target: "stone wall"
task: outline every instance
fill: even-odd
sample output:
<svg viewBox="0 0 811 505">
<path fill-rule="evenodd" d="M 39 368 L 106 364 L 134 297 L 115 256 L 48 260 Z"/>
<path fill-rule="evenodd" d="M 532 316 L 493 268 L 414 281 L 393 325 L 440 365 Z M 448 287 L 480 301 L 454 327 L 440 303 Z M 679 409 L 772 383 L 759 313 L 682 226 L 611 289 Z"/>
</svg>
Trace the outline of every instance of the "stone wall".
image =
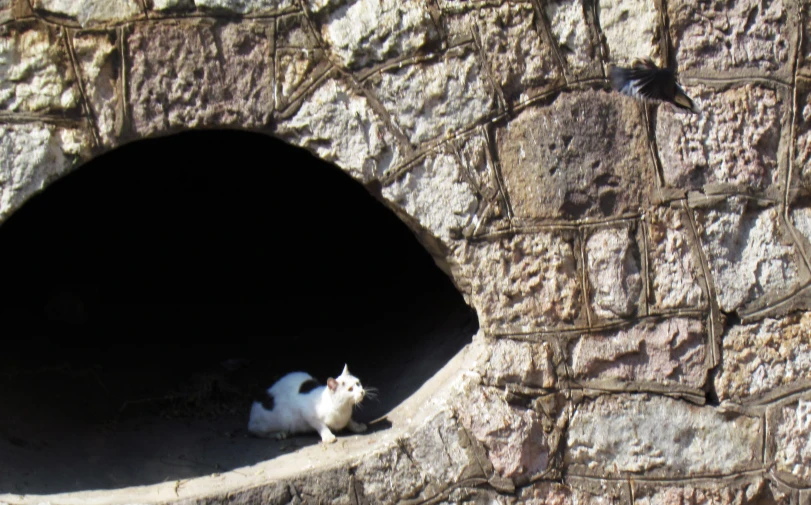
<svg viewBox="0 0 811 505">
<path fill-rule="evenodd" d="M 807 311 L 811 289 L 811 30 L 808 0 L 603 0 L 458 1 L 447 0 L 0 0 L 0 217 L 6 217 L 45 185 L 100 153 L 130 141 L 194 128 L 221 127 L 267 132 L 332 161 L 386 202 L 414 231 L 478 313 L 483 331 L 476 341 L 483 355 L 442 389 L 447 401 L 406 435 L 363 456 L 293 478 L 197 493 L 186 502 L 303 503 L 759 503 L 805 504 L 811 500 L 811 317 Z M 624 63 L 643 55 L 677 63 L 681 82 L 703 112 L 691 116 L 667 106 L 647 107 L 608 90 L 605 72 L 608 61 Z"/>
</svg>

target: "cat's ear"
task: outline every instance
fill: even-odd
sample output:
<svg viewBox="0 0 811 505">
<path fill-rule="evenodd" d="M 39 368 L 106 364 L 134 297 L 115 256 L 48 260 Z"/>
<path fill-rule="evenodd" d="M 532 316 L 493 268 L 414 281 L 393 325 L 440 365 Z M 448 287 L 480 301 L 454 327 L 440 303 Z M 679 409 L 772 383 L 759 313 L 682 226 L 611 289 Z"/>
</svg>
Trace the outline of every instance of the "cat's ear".
<svg viewBox="0 0 811 505">
<path fill-rule="evenodd" d="M 345 364 L 341 375 L 344 376 L 350 375 L 349 374 L 349 373 L 347 365 Z"/>
<path fill-rule="evenodd" d="M 328 388 L 332 391 L 336 390 L 338 386 L 338 383 L 336 379 L 332 378 L 328 378 L 327 383 Z"/>
</svg>

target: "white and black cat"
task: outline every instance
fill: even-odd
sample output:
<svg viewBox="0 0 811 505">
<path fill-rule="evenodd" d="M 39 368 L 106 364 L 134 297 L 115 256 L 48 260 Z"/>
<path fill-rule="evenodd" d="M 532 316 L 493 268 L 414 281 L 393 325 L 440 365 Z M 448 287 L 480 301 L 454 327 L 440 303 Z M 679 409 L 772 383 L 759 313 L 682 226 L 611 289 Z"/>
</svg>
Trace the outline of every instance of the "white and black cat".
<svg viewBox="0 0 811 505">
<path fill-rule="evenodd" d="M 348 427 L 352 432 L 359 433 L 366 430 L 366 425 L 352 420 L 353 407 L 364 399 L 366 392 L 357 378 L 351 375 L 345 365 L 341 375 L 336 378 L 329 378 L 325 387 L 321 385 L 306 372 L 292 372 L 281 378 L 266 391 L 263 398 L 254 402 L 251 409 L 248 429 L 253 435 L 265 437 L 273 434 L 281 439 L 289 434 L 317 431 L 325 444 L 335 442 L 336 438 L 331 430 L 338 431 Z"/>
</svg>

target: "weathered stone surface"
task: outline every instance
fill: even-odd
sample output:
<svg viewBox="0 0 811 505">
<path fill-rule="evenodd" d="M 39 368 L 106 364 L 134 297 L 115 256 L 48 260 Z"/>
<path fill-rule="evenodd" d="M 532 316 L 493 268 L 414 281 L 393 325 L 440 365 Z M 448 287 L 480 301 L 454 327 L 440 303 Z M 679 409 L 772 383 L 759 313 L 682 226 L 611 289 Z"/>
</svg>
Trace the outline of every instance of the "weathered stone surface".
<svg viewBox="0 0 811 505">
<path fill-rule="evenodd" d="M 540 481 L 530 486 L 522 488 L 518 492 L 518 503 L 525 505 L 579 505 L 584 504 L 593 505 L 612 505 L 617 502 L 606 493 L 601 496 L 593 495 L 579 490 L 574 486 L 560 484 L 553 482 L 546 482 Z"/>
<path fill-rule="evenodd" d="M 676 478 L 698 475 L 728 474 L 759 467 L 762 448 L 762 424 L 760 418 L 724 415 L 712 407 L 699 407 L 686 402 L 660 396 L 638 395 L 611 395 L 588 401 L 579 406 L 570 422 L 565 460 L 573 474 L 616 477 L 642 472 L 649 477 L 665 476 Z"/>
<path fill-rule="evenodd" d="M 532 218 L 576 218 L 612 216 L 638 210 L 650 164 L 646 130 L 635 103 L 616 93 L 611 94 L 599 91 L 586 91 L 575 93 L 562 93 L 551 106 L 528 108 L 498 131 L 496 137 L 500 162 L 508 193 L 516 216 Z"/>
<path fill-rule="evenodd" d="M 485 8 L 475 13 L 472 20 L 480 36 L 481 45 L 490 66 L 492 74 L 508 100 L 520 100 L 526 97 L 526 91 L 535 88 L 547 87 L 558 82 L 562 76 L 552 49 L 543 41 L 536 29 L 532 4 L 507 2 L 496 8 Z"/>
<path fill-rule="evenodd" d="M 800 187 L 806 195 L 811 194 L 811 81 L 805 80 L 798 80 L 798 94 L 797 109 L 795 118 L 796 126 L 796 132 L 795 151 L 793 154 L 795 161 L 795 172 L 799 175 L 798 180 Z"/>
<path fill-rule="evenodd" d="M 110 146 L 115 145 L 123 124 L 123 104 L 119 82 L 119 75 L 120 65 L 114 32 L 79 32 L 74 35 L 73 45 L 85 93 L 94 117 L 103 144 Z"/>
<path fill-rule="evenodd" d="M 586 238 L 586 261 L 589 281 L 591 286 L 591 300 L 593 311 L 600 318 L 628 317 L 635 313 L 643 285 L 639 263 L 639 251 L 628 227 L 599 229 Z"/>
<path fill-rule="evenodd" d="M 13 18 L 12 4 L 12 0 L 0 0 L 0 23 L 5 23 Z"/>
<path fill-rule="evenodd" d="M 649 259 L 651 272 L 654 309 L 663 310 L 701 307 L 707 304 L 699 282 L 700 261 L 692 250 L 689 219 L 683 210 L 659 207 L 649 213 L 648 229 Z"/>
<path fill-rule="evenodd" d="M 322 159 L 336 164 L 356 178 L 366 182 L 381 176 L 398 161 L 399 157 L 395 139 L 378 116 L 371 108 L 366 98 L 358 94 L 339 80 L 329 79 L 308 96 L 294 116 L 278 125 L 277 134 L 295 144 L 309 149 Z"/>
<path fill-rule="evenodd" d="M 736 0 L 729 2 L 718 0 L 703 2 L 692 0 L 681 0 L 667 3 L 671 37 L 676 48 L 676 60 L 681 71 L 690 70 L 709 72 L 755 71 L 760 73 L 773 72 L 790 65 L 792 53 L 792 39 L 796 33 L 799 14 L 794 3 L 781 0 L 762 2 L 754 0 Z"/>
<path fill-rule="evenodd" d="M 677 112 L 670 106 L 661 106 L 658 117 L 656 136 L 666 184 L 684 189 L 698 189 L 708 183 L 723 183 L 739 185 L 752 190 L 764 190 L 778 182 L 778 150 L 780 146 L 781 123 L 786 110 L 783 99 L 773 90 L 753 85 L 747 85 L 720 92 L 702 86 L 684 87 L 701 110 L 700 114 Z"/>
<path fill-rule="evenodd" d="M 513 505 L 515 502 L 514 498 L 500 494 L 497 491 L 480 487 L 469 487 L 465 486 L 450 490 L 447 494 L 447 499 L 436 502 L 436 505 L 478 505 L 482 504 L 493 505 Z"/>
<path fill-rule="evenodd" d="M 32 0 L 32 6 L 35 10 L 59 16 L 63 16 L 75 20 L 84 27 L 107 23 L 114 23 L 132 20 L 143 15 L 137 0 Z"/>
<path fill-rule="evenodd" d="M 416 218 L 421 225 L 435 236 L 449 242 L 451 238 L 461 237 L 461 230 L 470 223 L 479 207 L 479 199 L 474 188 L 468 180 L 458 158 L 447 152 L 440 152 L 428 156 L 413 168 L 382 189 L 382 194 L 385 199 L 404 210 L 407 214 Z"/>
<path fill-rule="evenodd" d="M 301 14 L 292 14 L 278 17 L 276 24 L 276 48 L 300 48 L 313 49 L 318 45 L 318 41 L 310 29 L 305 15 Z"/>
<path fill-rule="evenodd" d="M 667 485 L 658 485 L 647 483 L 639 483 L 635 485 L 634 503 L 640 505 L 669 505 L 679 503 L 689 504 L 724 505 L 788 505 L 790 501 L 790 494 L 782 493 L 763 478 L 759 478 L 752 481 L 725 483 L 719 486 L 715 483 L 696 483 L 680 485 L 671 484 Z"/>
<path fill-rule="evenodd" d="M 195 5 L 200 9 L 227 13 L 248 14 L 271 14 L 296 7 L 296 0 L 194 0 Z"/>
<path fill-rule="evenodd" d="M 259 22 L 213 25 L 205 24 L 140 24 L 135 26 L 127 41 L 128 60 L 132 62 L 129 74 L 129 96 L 133 117 L 133 127 L 139 135 L 146 136 L 181 128 L 191 128 L 209 125 L 226 126 L 259 127 L 268 124 L 273 110 L 273 26 Z"/>
<path fill-rule="evenodd" d="M 473 51 L 466 49 L 458 52 L 449 51 L 443 58 L 429 62 L 410 65 L 400 69 L 386 71 L 370 80 L 370 85 L 391 114 L 393 119 L 404 131 L 414 145 L 476 125 L 494 110 L 495 101 L 493 92 L 481 70 L 481 64 Z"/>
<path fill-rule="evenodd" d="M 92 140 L 87 131 L 33 123 L 24 125 L 0 125 L 0 219 L 5 218 L 31 196 L 45 187 L 45 185 L 65 173 L 79 161 L 89 158 Z"/>
<path fill-rule="evenodd" d="M 494 165 L 490 157 L 487 139 L 481 130 L 473 134 L 455 141 L 455 153 L 459 158 L 461 163 L 482 196 L 490 201 L 498 196 L 500 192 Z"/>
<path fill-rule="evenodd" d="M 789 474 L 800 481 L 805 486 L 811 485 L 811 402 L 807 399 L 800 399 L 796 403 L 786 406 L 780 407 L 777 419 L 777 424 L 774 435 L 775 449 L 775 463 L 777 471 Z"/>
<path fill-rule="evenodd" d="M 6 35 L 0 35 L 0 110 L 15 112 L 64 113 L 75 112 L 80 106 L 81 95 L 77 87 L 67 51 L 55 31 L 45 28 L 21 31 L 11 31 Z"/>
<path fill-rule="evenodd" d="M 309 0 L 310 11 L 316 13 L 321 25 L 322 38 L 343 64 L 351 68 L 360 68 L 374 63 L 412 55 L 427 45 L 436 42 L 438 38 L 438 32 L 428 11 L 426 3 L 418 0 L 351 0 L 344 2 L 334 2 L 341 7 L 334 10 L 327 9 L 327 4 L 321 0 Z"/>
<path fill-rule="evenodd" d="M 511 478 L 520 483 L 546 470 L 549 459 L 549 446 L 537 415 L 534 411 L 511 406 L 502 398 L 498 390 L 472 385 L 458 411 L 460 421 L 471 434 L 484 445 L 495 470 L 504 477 Z"/>
<path fill-rule="evenodd" d="M 790 220 L 793 225 L 800 233 L 803 238 L 805 238 L 809 245 L 811 242 L 811 207 L 798 207 L 790 210 Z"/>
<path fill-rule="evenodd" d="M 558 50 L 570 68 L 576 75 L 595 63 L 595 49 L 591 43 L 589 29 L 585 21 L 583 6 L 579 0 L 562 0 L 546 2 L 546 14 L 551 26 L 551 31 L 558 46 Z"/>
<path fill-rule="evenodd" d="M 159 12 L 167 11 L 168 12 L 189 9 L 193 8 L 194 4 L 194 0 L 151 0 L 151 8 Z"/>
<path fill-rule="evenodd" d="M 316 474 L 296 479 L 291 482 L 301 503 L 315 503 L 327 505 L 352 505 L 353 501 L 350 494 L 352 487 L 352 478 L 348 467 L 343 467 L 322 471 Z"/>
<path fill-rule="evenodd" d="M 773 207 L 763 210 L 747 209 L 747 199 L 733 196 L 724 203 L 710 209 L 696 209 L 695 213 L 700 237 L 714 281 L 720 307 L 724 311 L 734 311 L 763 296 L 783 296 L 793 291 L 800 283 L 797 253 L 795 246 L 782 237 L 778 209 Z"/>
<path fill-rule="evenodd" d="M 778 319 L 766 319 L 755 324 L 735 326 L 728 329 L 723 338 L 723 359 L 721 369 L 715 380 L 715 386 L 719 399 L 743 402 L 752 397 L 773 391 L 780 387 L 796 385 L 811 381 L 811 314 L 806 313 Z"/>
<path fill-rule="evenodd" d="M 572 242 L 560 236 L 548 233 L 540 233 L 536 235 L 521 235 L 469 246 L 464 249 L 461 264 L 470 265 L 471 300 L 478 313 L 482 327 L 497 332 L 526 332 L 573 322 L 579 314 L 581 290 Z"/>
<path fill-rule="evenodd" d="M 460 428 L 448 411 L 443 411 L 433 417 L 412 433 L 407 442 L 410 449 L 410 455 L 414 462 L 422 471 L 423 476 L 441 484 L 443 488 L 447 487 L 457 482 L 465 476 L 479 468 L 478 464 L 465 449 L 469 443 L 466 439 L 463 443 L 460 433 Z"/>
<path fill-rule="evenodd" d="M 316 49 L 295 49 L 279 48 L 276 54 L 276 91 L 275 100 L 277 110 L 284 111 L 291 103 L 305 95 L 315 83 L 315 81 L 329 70 L 329 66 L 326 62 L 324 52 Z"/>
<path fill-rule="evenodd" d="M 660 18 L 653 0 L 599 0 L 599 18 L 600 26 L 608 44 L 611 60 L 619 65 L 628 66 L 634 59 L 645 56 L 658 59 L 660 53 L 658 43 L 660 24 Z"/>
<path fill-rule="evenodd" d="M 707 367 L 705 360 L 707 349 L 707 338 L 703 323 L 697 320 L 682 318 L 673 318 L 657 322 L 652 321 L 640 322 L 630 328 L 586 336 L 570 343 L 570 368 L 574 378 L 581 380 L 619 380 L 631 382 L 653 382 L 663 385 L 680 385 L 700 389 L 706 381 Z"/>
<path fill-rule="evenodd" d="M 425 479 L 413 462 L 399 447 L 394 447 L 365 457 L 353 474 L 361 483 L 363 495 L 369 503 L 386 504 L 394 504 L 417 495 L 424 485 Z"/>
<path fill-rule="evenodd" d="M 497 386 L 513 383 L 530 387 L 551 388 L 555 386 L 556 380 L 554 357 L 554 350 L 549 342 L 534 343 L 517 341 L 506 339 L 499 339 L 492 347 L 492 353 L 487 368 L 487 377 L 490 382 Z"/>
</svg>

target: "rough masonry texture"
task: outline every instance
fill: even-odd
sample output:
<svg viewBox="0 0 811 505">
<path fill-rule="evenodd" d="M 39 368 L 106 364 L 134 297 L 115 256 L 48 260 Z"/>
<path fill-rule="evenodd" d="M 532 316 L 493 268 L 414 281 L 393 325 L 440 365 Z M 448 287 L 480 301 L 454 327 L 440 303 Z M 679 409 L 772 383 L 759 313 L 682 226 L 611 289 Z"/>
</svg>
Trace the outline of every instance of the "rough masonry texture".
<svg viewBox="0 0 811 505">
<path fill-rule="evenodd" d="M 399 0 L 0 0 L 0 218 L 5 218 L 53 180 L 120 144 L 195 128 L 223 127 L 263 132 L 309 150 L 367 186 L 410 226 L 477 313 L 482 327 L 471 346 L 477 359 L 454 361 L 455 371 L 397 439 L 369 436 L 368 449 L 279 477 L 206 486 L 208 478 L 169 494 L 160 484 L 130 500 L 127 490 L 108 493 L 110 502 L 245 503 L 348 503 L 658 504 L 689 503 L 799 505 L 811 501 L 811 70 L 811 3 L 807 0 L 630 0 Z M 626 64 L 640 55 L 675 64 L 682 83 L 702 112 L 692 116 L 667 105 L 647 106 L 609 90 L 607 64 Z M 0 503 L 72 502 L 64 498 L 3 495 Z"/>
</svg>

